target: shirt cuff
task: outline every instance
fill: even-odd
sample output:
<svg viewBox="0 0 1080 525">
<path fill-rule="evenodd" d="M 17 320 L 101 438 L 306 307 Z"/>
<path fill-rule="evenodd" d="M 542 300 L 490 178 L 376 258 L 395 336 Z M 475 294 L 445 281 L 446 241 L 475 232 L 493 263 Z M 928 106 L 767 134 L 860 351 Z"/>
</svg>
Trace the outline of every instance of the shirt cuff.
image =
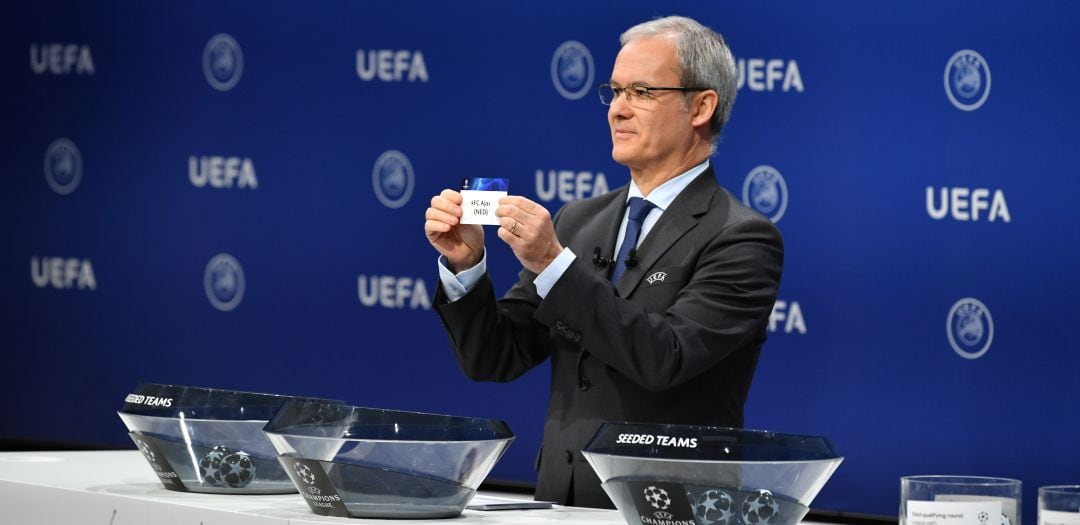
<svg viewBox="0 0 1080 525">
<path fill-rule="evenodd" d="M 561 277 L 567 270 L 576 258 L 576 256 L 568 247 L 564 247 L 563 251 L 533 280 L 538 294 L 541 298 L 546 298 L 546 296 Z"/>
<path fill-rule="evenodd" d="M 445 293 L 450 302 L 456 301 L 473 289 L 486 271 L 486 249 L 480 261 L 474 266 L 461 272 L 454 274 L 448 267 L 448 262 L 445 256 L 440 256 L 438 260 L 439 276 Z"/>
</svg>

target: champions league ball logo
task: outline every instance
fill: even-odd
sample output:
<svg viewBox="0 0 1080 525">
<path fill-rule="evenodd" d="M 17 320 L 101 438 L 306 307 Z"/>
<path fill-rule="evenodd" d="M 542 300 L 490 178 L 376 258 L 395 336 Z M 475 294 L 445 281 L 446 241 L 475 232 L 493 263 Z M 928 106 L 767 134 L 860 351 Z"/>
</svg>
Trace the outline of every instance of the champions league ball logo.
<svg viewBox="0 0 1080 525">
<path fill-rule="evenodd" d="M 564 97 L 570 100 L 578 100 L 591 90 L 595 71 L 593 60 L 589 50 L 581 43 L 577 41 L 567 41 L 558 47 L 552 58 L 551 65 L 551 77 L 556 90 Z"/>
<path fill-rule="evenodd" d="M 314 485 L 316 480 L 313 472 L 308 465 L 301 463 L 294 463 L 294 470 L 303 482 L 308 485 Z"/>
<path fill-rule="evenodd" d="M 227 91 L 233 88 L 240 80 L 243 69 L 243 56 L 239 45 L 230 35 L 222 33 L 214 36 L 207 42 L 203 55 L 203 69 L 206 79 L 213 88 L 220 91 Z"/>
<path fill-rule="evenodd" d="M 69 139 L 61 138 L 52 142 L 47 148 L 44 160 L 44 171 L 46 180 L 50 187 L 57 193 L 63 195 L 69 194 L 75 190 L 79 183 L 81 178 L 82 165 L 81 156 L 77 147 Z"/>
<path fill-rule="evenodd" d="M 394 150 L 389 150 L 379 156 L 373 167 L 372 177 L 375 194 L 382 204 L 389 208 L 399 208 L 408 202 L 413 191 L 415 180 L 413 169 L 409 159 L 401 152 Z"/>
<path fill-rule="evenodd" d="M 961 50 L 954 54 L 947 63 L 944 75 L 944 86 L 948 98 L 955 107 L 964 111 L 974 111 L 983 105 L 988 97 L 991 85 L 991 76 L 987 62 L 980 54 L 972 50 Z"/>
<path fill-rule="evenodd" d="M 973 298 L 964 298 L 954 304 L 947 317 L 947 334 L 949 342 L 956 353 L 966 359 L 978 359 L 987 352 L 992 342 L 994 329 L 992 318 L 986 306 L 978 300 Z"/>
<path fill-rule="evenodd" d="M 779 504 L 768 490 L 761 489 L 747 497 L 742 506 L 742 516 L 743 520 L 746 525 L 769 525 L 775 522 L 780 511 Z"/>
<path fill-rule="evenodd" d="M 788 199 L 788 191 L 784 178 L 774 167 L 762 165 L 751 170 L 744 180 L 742 199 L 743 203 L 749 206 L 775 223 L 779 222 L 786 210 Z"/>
<path fill-rule="evenodd" d="M 658 510 L 665 510 L 669 508 L 671 504 L 671 499 L 668 493 L 665 489 L 653 486 L 649 486 L 644 491 L 645 501 Z"/>
<path fill-rule="evenodd" d="M 139 440 L 138 443 L 140 450 L 144 456 L 148 461 L 152 463 L 156 463 L 156 456 L 150 446 L 145 441 Z"/>
<path fill-rule="evenodd" d="M 698 525 L 733 525 L 735 518 L 735 502 L 731 495 L 722 490 L 715 489 L 706 491 L 693 500 L 693 507 L 695 520 Z"/>
<path fill-rule="evenodd" d="M 202 482 L 214 486 L 226 486 L 232 488 L 241 488 L 246 486 L 255 478 L 256 470 L 255 465 L 247 453 L 240 451 L 233 451 L 226 447 L 219 445 L 209 451 L 199 462 L 199 475 Z"/>
<path fill-rule="evenodd" d="M 241 302 L 245 289 L 245 281 L 242 268 L 236 259 L 230 255 L 222 253 L 213 257 L 207 265 L 204 274 L 204 286 L 207 297 L 213 306 L 222 311 L 229 311 L 233 309 Z"/>
</svg>

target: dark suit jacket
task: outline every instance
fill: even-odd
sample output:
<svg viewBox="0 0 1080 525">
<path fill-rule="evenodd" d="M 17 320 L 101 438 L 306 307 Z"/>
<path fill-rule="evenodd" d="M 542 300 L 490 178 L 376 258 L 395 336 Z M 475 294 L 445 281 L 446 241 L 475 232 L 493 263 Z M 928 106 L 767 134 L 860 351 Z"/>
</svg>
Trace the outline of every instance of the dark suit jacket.
<svg viewBox="0 0 1080 525">
<path fill-rule="evenodd" d="M 744 406 L 780 280 L 783 256 L 782 239 L 772 223 L 744 205 L 719 186 L 710 167 L 678 196 L 638 247 L 638 265 L 627 270 L 616 287 L 608 281 L 609 268 L 593 264 L 594 248 L 611 258 L 627 198 L 628 187 L 601 196 L 566 204 L 553 219 L 559 241 L 579 256 L 543 300 L 535 293 L 534 274 L 523 269 L 518 282 L 498 302 L 487 275 L 460 300 L 449 304 L 440 287 L 435 303 L 463 371 L 474 380 L 509 382 L 550 357 L 552 373 L 550 397 L 538 467 L 537 499 L 582 506 L 612 507 L 597 477 L 580 452 L 604 420 L 742 427 Z"/>
</svg>

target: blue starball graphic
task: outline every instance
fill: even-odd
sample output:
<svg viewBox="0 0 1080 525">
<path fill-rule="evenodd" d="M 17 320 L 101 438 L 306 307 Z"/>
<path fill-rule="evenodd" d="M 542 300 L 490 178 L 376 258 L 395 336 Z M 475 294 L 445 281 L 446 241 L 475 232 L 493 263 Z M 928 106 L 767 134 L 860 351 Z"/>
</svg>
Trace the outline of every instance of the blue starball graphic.
<svg viewBox="0 0 1080 525">
<path fill-rule="evenodd" d="M 245 289 L 245 282 L 243 270 L 238 261 L 230 255 L 222 253 L 213 257 L 207 265 L 204 276 L 204 288 L 208 299 L 215 308 L 222 311 L 228 311 L 234 309 L 242 300 Z"/>
<path fill-rule="evenodd" d="M 227 34 L 222 33 L 214 36 L 207 42 L 203 55 L 203 66 L 204 74 L 209 84 L 215 89 L 222 91 L 227 91 L 231 89 L 239 82 L 243 68 L 243 55 L 240 47 L 234 38 Z"/>
<path fill-rule="evenodd" d="M 755 168 L 748 174 L 744 182 L 743 193 L 743 203 L 770 219 L 774 223 L 779 221 L 786 211 L 788 195 L 786 183 L 783 177 L 774 167 L 762 165 Z"/>
<path fill-rule="evenodd" d="M 944 76 L 944 86 L 947 97 L 954 106 L 964 111 L 974 111 L 985 103 L 989 94 L 991 85 L 991 77 L 989 67 L 986 61 L 978 52 L 969 49 L 959 51 L 950 58 L 946 65 Z"/>
<path fill-rule="evenodd" d="M 44 169 L 46 181 L 53 190 L 62 195 L 70 194 L 78 186 L 81 176 L 81 156 L 76 146 L 69 139 L 61 138 L 52 142 L 46 150 L 44 161 Z"/>
<path fill-rule="evenodd" d="M 479 178 L 474 178 L 466 179 L 463 189 L 483 191 L 508 191 L 508 180 L 504 178 Z"/>
<path fill-rule="evenodd" d="M 947 336 L 951 346 L 957 354 L 966 359 L 977 359 L 986 353 L 992 342 L 994 329 L 993 321 L 988 308 L 979 300 L 972 298 L 964 298 L 954 304 L 947 317 Z"/>
<path fill-rule="evenodd" d="M 568 41 L 559 46 L 552 57 L 551 68 L 552 81 L 557 91 L 565 98 L 572 100 L 580 99 L 591 90 L 595 71 L 594 63 L 590 52 L 583 44 L 577 41 Z"/>
</svg>

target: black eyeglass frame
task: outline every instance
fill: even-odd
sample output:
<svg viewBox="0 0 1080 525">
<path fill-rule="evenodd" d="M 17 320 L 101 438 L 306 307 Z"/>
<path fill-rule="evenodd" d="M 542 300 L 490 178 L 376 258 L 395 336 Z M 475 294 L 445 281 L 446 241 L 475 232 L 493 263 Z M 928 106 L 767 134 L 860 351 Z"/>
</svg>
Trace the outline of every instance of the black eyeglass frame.
<svg viewBox="0 0 1080 525">
<path fill-rule="evenodd" d="M 602 104 L 609 106 L 618 96 L 615 92 L 617 88 L 621 93 L 631 88 L 645 91 L 645 96 L 649 96 L 650 91 L 665 91 L 694 92 L 707 91 L 713 89 L 705 87 L 690 87 L 680 86 L 676 87 L 664 86 L 660 86 L 656 87 L 652 86 L 634 85 L 626 87 L 616 88 L 606 83 L 597 85 L 598 94 Z M 613 95 L 610 101 L 605 102 L 604 97 L 605 87 Z M 643 95 L 634 95 L 638 97 Z"/>
</svg>

